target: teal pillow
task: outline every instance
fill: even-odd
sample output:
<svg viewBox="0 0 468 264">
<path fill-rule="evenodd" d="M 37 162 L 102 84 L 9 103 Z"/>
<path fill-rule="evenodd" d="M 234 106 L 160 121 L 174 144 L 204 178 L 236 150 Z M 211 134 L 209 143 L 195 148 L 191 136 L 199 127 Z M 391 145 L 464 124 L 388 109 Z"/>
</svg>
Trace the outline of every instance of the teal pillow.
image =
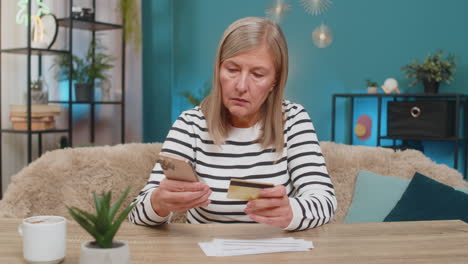
<svg viewBox="0 0 468 264">
<path fill-rule="evenodd" d="M 464 192 L 464 193 L 468 194 L 468 189 L 466 189 L 455 187 L 454 189 L 458 191 Z"/>
<path fill-rule="evenodd" d="M 444 220 L 455 220 L 459 219 L 468 222 L 468 194 L 454 189 L 454 188 L 438 182 L 427 177 L 419 173 L 416 173 L 400 200 L 384 220 L 385 222 L 404 221 Z"/>
<path fill-rule="evenodd" d="M 353 198 L 352 202 L 347 215 L 344 221 L 345 223 L 360 222 L 382 222 L 387 215 L 395 206 L 406 189 L 410 181 L 407 179 L 380 175 L 372 172 L 361 170 L 357 176 Z"/>
</svg>

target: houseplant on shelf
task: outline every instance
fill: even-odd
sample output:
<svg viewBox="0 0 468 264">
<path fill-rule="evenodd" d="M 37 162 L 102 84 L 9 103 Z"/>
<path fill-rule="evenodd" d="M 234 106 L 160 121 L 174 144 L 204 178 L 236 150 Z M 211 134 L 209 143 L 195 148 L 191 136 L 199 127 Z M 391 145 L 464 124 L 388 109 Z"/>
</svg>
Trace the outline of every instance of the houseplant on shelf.
<svg viewBox="0 0 468 264">
<path fill-rule="evenodd" d="M 89 233 L 95 240 L 81 243 L 80 264 L 102 263 L 121 264 L 126 264 L 130 263 L 130 253 L 127 241 L 114 241 L 113 239 L 121 224 L 136 204 L 132 204 L 122 210 L 122 211 L 117 217 L 117 212 L 131 189 L 127 188 L 122 197 L 111 207 L 110 205 L 111 191 L 104 193 L 99 196 L 93 193 L 95 204 L 96 214 L 92 214 L 75 207 L 67 207 L 69 213 L 75 221 Z"/>
<path fill-rule="evenodd" d="M 125 41 L 131 41 L 135 50 L 138 50 L 141 45 L 141 27 L 139 11 L 140 9 L 136 0 L 119 0 L 118 9 L 122 18 L 124 23 L 123 27 L 124 29 L 124 33 Z"/>
<path fill-rule="evenodd" d="M 409 86 L 413 86 L 420 81 L 423 81 L 424 89 L 425 93 L 437 93 L 441 81 L 445 81 L 448 83 L 453 80 L 453 76 L 456 70 L 455 56 L 450 55 L 444 59 L 441 58 L 444 52 L 442 49 L 433 55 L 429 54 L 426 58 L 423 63 L 419 63 L 417 60 L 407 65 L 401 67 L 401 69 L 405 74 L 406 78 L 413 78 L 413 79 Z"/>
<path fill-rule="evenodd" d="M 373 81 L 369 79 L 366 80 L 368 91 L 369 94 L 376 94 L 378 91 L 378 83 Z"/>
<path fill-rule="evenodd" d="M 115 58 L 104 53 L 105 48 L 96 41 L 91 41 L 85 58 L 81 58 L 72 54 L 72 62 L 70 62 L 70 55 L 62 55 L 58 57 L 53 66 L 59 66 L 59 78 L 63 80 L 68 78 L 70 71 L 70 64 L 72 64 L 72 78 L 75 83 L 75 91 L 76 101 L 89 101 L 93 99 L 93 89 L 95 80 L 103 80 L 107 79 L 106 71 L 113 68 L 113 64 L 111 62 L 115 60 Z"/>
</svg>

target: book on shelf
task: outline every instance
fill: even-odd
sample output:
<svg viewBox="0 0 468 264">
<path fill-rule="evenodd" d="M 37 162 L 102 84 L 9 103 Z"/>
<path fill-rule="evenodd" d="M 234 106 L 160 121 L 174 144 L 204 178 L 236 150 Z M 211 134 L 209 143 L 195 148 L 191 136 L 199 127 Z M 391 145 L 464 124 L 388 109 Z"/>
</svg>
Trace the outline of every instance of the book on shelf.
<svg viewBox="0 0 468 264">
<path fill-rule="evenodd" d="M 59 115 L 61 110 L 59 105 L 31 105 L 31 131 L 55 129 L 55 121 L 54 116 Z M 12 126 L 13 130 L 28 130 L 28 124 L 27 105 L 10 105 L 10 119 Z"/>
<path fill-rule="evenodd" d="M 39 121 L 31 120 L 31 129 L 32 131 L 43 130 L 55 129 L 55 122 L 53 119 L 50 121 Z M 15 130 L 27 130 L 28 128 L 28 121 L 26 120 L 24 121 L 12 121 L 12 128 Z"/>
<path fill-rule="evenodd" d="M 60 114 L 61 110 L 61 109 L 60 105 L 36 104 L 38 105 L 35 104 L 31 105 L 31 117 L 33 118 L 42 117 L 55 116 Z M 10 116 L 13 117 L 27 117 L 27 105 L 21 104 L 13 104 L 11 105 L 10 106 Z"/>
<path fill-rule="evenodd" d="M 33 122 L 49 122 L 54 121 L 54 116 L 45 116 L 43 117 L 32 117 L 31 120 Z M 10 116 L 10 121 L 13 122 L 27 122 L 29 118 L 25 117 Z"/>
</svg>

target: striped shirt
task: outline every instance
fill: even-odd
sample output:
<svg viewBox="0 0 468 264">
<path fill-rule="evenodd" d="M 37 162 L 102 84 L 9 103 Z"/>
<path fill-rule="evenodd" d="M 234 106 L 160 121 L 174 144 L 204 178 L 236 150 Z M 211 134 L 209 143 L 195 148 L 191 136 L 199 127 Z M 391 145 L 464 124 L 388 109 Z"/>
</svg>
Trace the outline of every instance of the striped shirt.
<svg viewBox="0 0 468 264">
<path fill-rule="evenodd" d="M 255 223 L 244 212 L 247 201 L 234 200 L 226 197 L 231 178 L 284 185 L 288 194 L 293 214 L 293 218 L 286 230 L 302 230 L 319 226 L 328 222 L 332 219 L 337 205 L 333 185 L 327 171 L 325 163 L 313 125 L 307 112 L 301 105 L 283 101 L 283 109 L 286 119 L 284 133 L 285 148 L 280 156 L 271 148 L 263 149 L 257 140 L 261 130 L 259 124 L 249 128 L 232 128 L 222 146 L 215 145 L 209 134 L 204 116 L 200 108 L 196 107 L 182 113 L 173 125 L 163 145 L 161 152 L 180 156 L 191 161 L 200 180 L 209 185 L 212 191 L 210 198 L 211 203 L 205 207 L 193 208 L 187 211 L 187 222 L 196 224 L 211 223 Z M 159 185 L 164 176 L 161 166 L 157 162 L 146 185 L 134 201 L 137 204 L 129 215 L 129 220 L 135 224 L 153 226 L 167 222 L 170 216 L 164 217 L 159 216 L 152 208 L 150 198 L 152 193 Z"/>
</svg>

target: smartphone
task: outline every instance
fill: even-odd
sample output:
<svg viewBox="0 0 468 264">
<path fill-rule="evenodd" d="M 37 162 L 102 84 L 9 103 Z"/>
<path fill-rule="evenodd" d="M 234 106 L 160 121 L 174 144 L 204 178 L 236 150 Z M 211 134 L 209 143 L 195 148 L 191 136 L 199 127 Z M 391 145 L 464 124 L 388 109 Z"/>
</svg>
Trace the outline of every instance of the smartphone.
<svg viewBox="0 0 468 264">
<path fill-rule="evenodd" d="M 157 161 L 161 166 L 164 172 L 164 174 L 168 179 L 175 180 L 191 182 L 197 182 L 199 181 L 194 169 L 192 166 L 190 161 L 186 159 L 173 155 L 162 153 L 164 154 L 159 154 L 159 158 Z"/>
</svg>

